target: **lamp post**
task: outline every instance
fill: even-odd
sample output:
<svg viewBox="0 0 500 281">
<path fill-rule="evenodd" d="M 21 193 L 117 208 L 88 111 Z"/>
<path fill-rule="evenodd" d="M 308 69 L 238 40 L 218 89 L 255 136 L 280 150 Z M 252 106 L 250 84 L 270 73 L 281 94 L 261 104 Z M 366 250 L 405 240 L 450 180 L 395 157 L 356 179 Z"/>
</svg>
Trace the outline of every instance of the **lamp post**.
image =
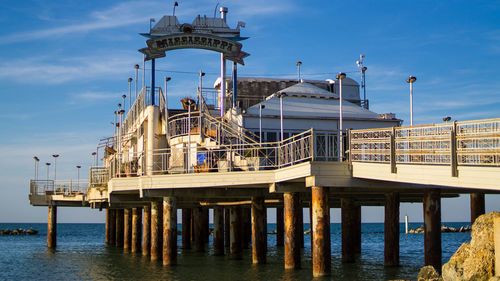
<svg viewBox="0 0 500 281">
<path fill-rule="evenodd" d="M 38 168 L 39 158 L 36 156 L 33 157 L 33 158 L 35 162 L 35 180 L 39 179 L 38 178 Z"/>
<path fill-rule="evenodd" d="M 77 170 L 77 180 L 78 190 L 80 186 L 79 178 L 80 179 L 79 173 L 81 166 L 79 165 L 76 166 Z"/>
<path fill-rule="evenodd" d="M 202 98 L 202 77 L 205 76 L 205 73 L 200 70 L 199 75 L 199 90 L 197 99 L 198 105 L 199 105 Z"/>
<path fill-rule="evenodd" d="M 262 141 L 262 111 L 265 107 L 265 105 L 261 104 L 259 104 L 259 142 L 261 145 Z"/>
<path fill-rule="evenodd" d="M 167 92 L 167 82 L 171 80 L 171 77 L 165 77 L 164 87 L 165 91 L 164 101 L 165 119 L 165 123 L 167 139 L 169 136 L 169 127 L 168 120 L 169 116 L 168 109 Z"/>
<path fill-rule="evenodd" d="M 365 56 L 362 53 L 360 56 L 360 60 L 356 62 L 361 71 L 361 87 L 363 90 L 363 107 L 366 109 L 370 108 L 366 99 L 366 86 L 365 73 L 368 67 L 364 66 L 364 62 L 363 60 Z"/>
<path fill-rule="evenodd" d="M 134 67 L 135 71 L 135 97 L 137 100 L 138 90 L 138 72 L 139 66 L 137 63 Z"/>
<path fill-rule="evenodd" d="M 131 101 L 131 83 L 133 80 L 132 78 L 128 78 L 129 88 L 129 110 L 130 112 L 131 104 L 132 104 Z"/>
<path fill-rule="evenodd" d="M 280 133 L 281 139 L 282 142 L 284 140 L 283 125 L 283 97 L 286 97 L 287 95 L 286 93 L 282 92 L 280 94 L 279 92 L 277 96 L 280 98 L 280 129 L 281 135 Z"/>
<path fill-rule="evenodd" d="M 56 180 L 56 161 L 59 156 L 58 154 L 53 154 L 52 156 L 54 159 L 54 184 Z"/>
<path fill-rule="evenodd" d="M 126 94 L 122 95 L 123 103 L 123 110 L 125 110 L 126 106 L 126 95 L 124 95 Z"/>
<path fill-rule="evenodd" d="M 47 169 L 47 183 L 49 179 L 49 168 L 51 164 L 52 163 L 47 162 L 46 164 L 45 162 Z"/>
<path fill-rule="evenodd" d="M 97 166 L 96 158 L 98 157 L 96 157 L 97 153 L 96 152 L 92 152 L 92 154 L 91 154 L 93 157 L 93 166 Z"/>
<path fill-rule="evenodd" d="M 337 80 L 339 80 L 339 161 L 342 162 L 343 160 L 343 121 L 342 100 L 342 80 L 346 77 L 345 73 L 340 72 L 336 77 Z"/>
<path fill-rule="evenodd" d="M 410 125 L 413 126 L 413 84 L 416 80 L 417 78 L 413 76 L 409 76 L 409 78 L 405 81 L 410 84 Z"/>
<path fill-rule="evenodd" d="M 300 61 L 299 60 L 296 64 L 296 65 L 298 68 L 298 81 L 300 84 L 301 80 L 301 72 L 300 70 L 302 62 Z"/>
</svg>

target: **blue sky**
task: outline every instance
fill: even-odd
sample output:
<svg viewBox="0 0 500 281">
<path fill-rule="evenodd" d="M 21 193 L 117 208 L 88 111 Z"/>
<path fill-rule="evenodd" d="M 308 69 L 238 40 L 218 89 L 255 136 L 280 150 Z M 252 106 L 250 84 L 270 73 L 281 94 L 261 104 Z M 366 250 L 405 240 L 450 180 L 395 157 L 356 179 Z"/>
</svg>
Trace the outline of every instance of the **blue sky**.
<svg viewBox="0 0 500 281">
<path fill-rule="evenodd" d="M 418 78 L 414 88 L 414 124 L 438 123 L 445 115 L 457 120 L 464 120 L 500 117 L 500 81 L 497 70 L 500 60 L 500 1 L 302 1 L 284 0 L 270 1 L 256 0 L 252 1 L 228 1 L 219 3 L 229 8 L 228 23 L 233 28 L 239 20 L 247 23 L 241 34 L 251 38 L 243 43 L 243 50 L 251 54 L 239 70 L 239 76 L 296 77 L 296 62 L 301 60 L 304 79 L 327 79 L 342 71 L 359 81 L 359 72 L 355 63 L 361 53 L 365 55 L 367 93 L 372 110 L 380 113 L 393 111 L 400 119 L 409 120 L 409 91 L 405 79 L 411 74 Z M 85 178 L 98 139 L 112 135 L 113 112 L 122 95 L 128 93 L 127 77 L 134 77 L 133 64 L 140 63 L 142 56 L 136 51 L 145 46 L 145 39 L 137 34 L 148 31 L 150 18 L 159 19 L 162 15 L 171 14 L 173 1 L 7 1 L 0 2 L 0 125 L 4 129 L 0 141 L 0 222 L 42 222 L 46 220 L 46 208 L 29 207 L 28 196 L 29 180 L 34 174 L 33 156 L 37 155 L 43 163 L 50 161 L 50 154 L 59 153 L 57 178 L 76 178 L 76 165 L 83 165 L 81 178 Z M 219 54 L 198 50 L 180 50 L 171 52 L 157 63 L 158 75 L 172 77 L 168 90 L 169 104 L 177 105 L 179 98 L 194 95 L 197 84 L 197 72 L 201 69 L 208 74 L 205 80 L 210 84 L 216 79 L 219 66 Z M 181 23 L 191 23 L 197 14 L 213 16 L 216 1 L 179 1 L 176 13 Z M 443 221 L 465 221 L 469 220 L 468 195 L 459 199 L 443 199 Z M 59 211 L 59 222 L 103 222 L 103 213 L 83 208 L 64 208 Z M 407 214 L 415 221 L 422 221 L 421 204 L 402 204 L 401 215 Z M 363 208 L 363 219 L 369 221 L 383 221 L 383 208 Z M 487 196 L 487 211 L 500 207 L 500 196 Z M 335 209 L 332 220 L 339 221 L 339 212 Z M 46 167 L 41 167 L 40 174 L 44 177 Z"/>
</svg>

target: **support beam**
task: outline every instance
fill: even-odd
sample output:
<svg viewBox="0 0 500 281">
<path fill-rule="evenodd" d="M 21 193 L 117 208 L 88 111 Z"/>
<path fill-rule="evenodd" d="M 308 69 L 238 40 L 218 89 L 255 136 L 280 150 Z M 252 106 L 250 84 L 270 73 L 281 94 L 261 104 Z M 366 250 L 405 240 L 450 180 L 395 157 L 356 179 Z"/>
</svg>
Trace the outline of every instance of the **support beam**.
<svg viewBox="0 0 500 281">
<path fill-rule="evenodd" d="M 276 210 L 276 246 L 278 247 L 282 247 L 284 244 L 284 211 L 283 207 L 277 207 Z"/>
<path fill-rule="evenodd" d="M 299 241 L 297 236 L 298 232 L 297 229 L 298 221 L 297 214 L 299 207 L 299 202 L 298 193 L 283 193 L 284 200 L 285 224 L 285 269 L 296 269 L 300 268 L 300 248 Z"/>
<path fill-rule="evenodd" d="M 430 265 L 434 267 L 438 273 L 441 273 L 442 245 L 441 247 L 441 206 L 440 189 L 430 189 L 424 191 L 423 205 L 424 213 L 424 260 L 425 266 Z"/>
<path fill-rule="evenodd" d="M 356 254 L 355 245 L 355 216 L 353 210 L 355 208 L 355 204 L 354 199 L 350 198 L 341 198 L 341 211 L 342 243 L 342 262 L 347 263 L 351 263 L 355 261 Z"/>
<path fill-rule="evenodd" d="M 106 209 L 105 222 L 105 243 L 108 244 L 109 244 L 110 238 L 110 209 Z"/>
<path fill-rule="evenodd" d="M 142 214 L 142 208 L 133 208 L 132 211 L 132 234 L 131 251 L 132 253 L 136 253 L 140 252 L 141 248 L 141 236 Z"/>
<path fill-rule="evenodd" d="M 312 246 L 313 276 L 318 277 L 328 275 L 331 273 L 331 251 L 330 228 L 330 221 L 328 199 L 328 187 L 312 187 L 312 231 L 313 235 Z"/>
<path fill-rule="evenodd" d="M 230 211 L 229 207 L 225 207 L 224 210 L 224 235 L 225 247 L 228 248 L 230 247 Z"/>
<path fill-rule="evenodd" d="M 265 264 L 266 262 L 267 235 L 266 214 L 266 209 L 264 203 L 264 197 L 252 197 L 251 215 L 252 231 L 252 260 L 254 264 Z"/>
<path fill-rule="evenodd" d="M 475 222 L 476 218 L 485 213 L 485 194 L 483 193 L 478 192 L 474 193 L 471 193 L 470 196 L 471 219 L 471 225 Z"/>
<path fill-rule="evenodd" d="M 399 266 L 399 210 L 400 204 L 399 197 L 399 193 L 395 192 L 385 194 L 385 209 L 384 232 L 384 266 Z"/>
<path fill-rule="evenodd" d="M 109 212 L 109 245 L 115 245 L 116 241 L 116 210 L 114 209 L 107 209 Z"/>
<path fill-rule="evenodd" d="M 151 251 L 150 255 L 152 261 L 160 259 L 162 255 L 162 225 L 162 204 L 158 201 L 152 201 L 151 204 Z"/>
<path fill-rule="evenodd" d="M 230 255 L 232 259 L 242 259 L 241 251 L 242 253 L 241 246 L 241 206 L 231 206 L 230 209 Z"/>
<path fill-rule="evenodd" d="M 185 249 L 191 249 L 191 219 L 192 213 L 190 208 L 186 208 L 182 209 L 182 248 Z"/>
<path fill-rule="evenodd" d="M 48 214 L 47 235 L 47 247 L 50 248 L 56 248 L 57 240 L 57 206 L 53 205 L 49 205 L 48 208 Z"/>
<path fill-rule="evenodd" d="M 177 262 L 177 220 L 176 197 L 164 197 L 163 200 L 163 265 L 175 265 Z"/>
<path fill-rule="evenodd" d="M 131 225 L 132 220 L 131 215 L 131 209 L 127 208 L 125 209 L 124 210 L 124 240 L 123 245 L 124 251 L 128 252 L 130 250 L 131 246 L 131 234 L 132 230 Z"/>
<path fill-rule="evenodd" d="M 213 224 L 214 228 L 213 233 L 214 233 L 213 237 L 213 241 L 214 255 L 219 256 L 224 255 L 224 209 L 219 206 L 215 206 L 214 209 Z"/>
<path fill-rule="evenodd" d="M 151 243 L 151 209 L 150 205 L 146 205 L 143 209 L 143 221 L 142 242 L 142 256 L 146 256 L 150 255 Z"/>
<path fill-rule="evenodd" d="M 205 250 L 204 242 L 203 223 L 203 211 L 201 207 L 198 207 L 193 209 L 193 221 L 194 229 L 192 235 L 193 233 L 194 243 L 194 250 L 197 252 L 204 252 Z"/>
<path fill-rule="evenodd" d="M 117 209 L 116 212 L 116 228 L 115 245 L 118 247 L 123 247 L 124 231 L 124 210 L 122 209 Z"/>
</svg>

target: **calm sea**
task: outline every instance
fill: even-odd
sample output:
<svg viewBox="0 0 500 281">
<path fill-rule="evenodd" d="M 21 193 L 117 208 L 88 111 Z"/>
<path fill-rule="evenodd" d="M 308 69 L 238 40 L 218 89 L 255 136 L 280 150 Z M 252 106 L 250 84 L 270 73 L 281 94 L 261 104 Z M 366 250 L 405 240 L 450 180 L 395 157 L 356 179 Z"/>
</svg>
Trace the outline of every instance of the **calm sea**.
<svg viewBox="0 0 500 281">
<path fill-rule="evenodd" d="M 292 272 L 284 271 L 283 266 L 284 249 L 275 247 L 275 235 L 268 235 L 268 253 L 267 264 L 256 266 L 251 265 L 251 249 L 243 251 L 243 260 L 232 260 L 227 257 L 213 257 L 210 246 L 205 254 L 179 249 L 178 265 L 173 267 L 163 267 L 160 262 L 150 262 L 147 258 L 130 254 L 124 254 L 122 249 L 104 245 L 104 224 L 58 224 L 57 250 L 53 251 L 46 248 L 46 224 L 26 224 L 0 223 L 0 229 L 31 228 L 41 231 L 35 236 L 0 236 L 0 280 L 220 280 L 312 280 L 312 270 L 309 235 L 305 235 L 305 246 L 302 257 L 302 269 Z M 401 266 L 396 268 L 383 268 L 384 237 L 382 223 L 362 223 L 362 253 L 357 262 L 353 264 L 341 264 L 341 245 L 340 224 L 332 224 L 332 274 L 327 280 L 367 280 L 416 279 L 419 268 L 423 265 L 423 234 L 400 234 L 400 256 Z M 463 242 L 470 240 L 470 233 L 442 233 L 443 263 L 447 261 Z M 458 227 L 468 225 L 467 223 L 444 223 L 448 226 Z M 268 232 L 275 229 L 275 224 L 268 224 Z M 420 227 L 422 223 L 414 223 L 409 226 L 415 228 Z M 304 228 L 309 230 L 309 225 L 305 224 Z M 401 224 L 401 233 L 405 227 Z"/>
</svg>

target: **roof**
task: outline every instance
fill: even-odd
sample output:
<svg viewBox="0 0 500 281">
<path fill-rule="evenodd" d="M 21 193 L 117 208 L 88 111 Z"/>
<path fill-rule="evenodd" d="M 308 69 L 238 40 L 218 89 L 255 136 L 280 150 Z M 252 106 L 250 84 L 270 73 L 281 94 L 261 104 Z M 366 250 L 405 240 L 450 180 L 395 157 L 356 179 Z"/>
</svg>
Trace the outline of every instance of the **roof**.
<svg viewBox="0 0 500 281">
<path fill-rule="evenodd" d="M 288 96 L 301 97 L 313 97 L 333 99 L 337 99 L 340 97 L 336 94 L 328 91 L 313 85 L 305 82 L 301 82 L 281 90 L 267 98 L 270 98 L 278 94 L 284 93 Z"/>
</svg>

